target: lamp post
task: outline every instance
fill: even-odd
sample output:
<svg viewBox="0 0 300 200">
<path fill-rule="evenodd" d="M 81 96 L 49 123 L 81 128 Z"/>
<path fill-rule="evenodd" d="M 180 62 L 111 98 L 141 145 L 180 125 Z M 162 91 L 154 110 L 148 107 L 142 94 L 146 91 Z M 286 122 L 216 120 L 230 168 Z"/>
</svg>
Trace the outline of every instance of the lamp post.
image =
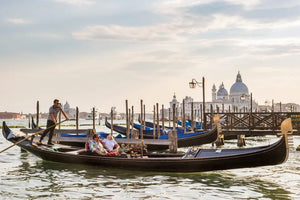
<svg viewBox="0 0 300 200">
<path fill-rule="evenodd" d="M 197 80 L 193 78 L 191 82 L 189 82 L 189 87 L 191 88 L 195 88 L 197 84 L 200 87 L 202 87 L 203 97 L 203 116 L 204 126 L 204 130 L 206 130 L 206 122 L 205 107 L 205 79 L 206 78 L 202 77 L 202 82 L 198 82 Z"/>
</svg>

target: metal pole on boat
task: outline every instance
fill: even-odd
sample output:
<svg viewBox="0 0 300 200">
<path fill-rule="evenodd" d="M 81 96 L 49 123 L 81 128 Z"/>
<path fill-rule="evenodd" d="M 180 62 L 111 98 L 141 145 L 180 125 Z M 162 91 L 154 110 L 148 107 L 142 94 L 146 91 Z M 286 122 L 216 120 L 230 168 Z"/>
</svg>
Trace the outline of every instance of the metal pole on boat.
<svg viewBox="0 0 300 200">
<path fill-rule="evenodd" d="M 164 124 L 164 106 L 162 103 L 162 134 L 164 134 L 165 125 Z"/>
<path fill-rule="evenodd" d="M 156 129 L 155 124 L 156 112 L 155 111 L 156 107 L 155 109 L 155 105 L 154 103 L 153 110 L 153 139 L 155 139 L 155 133 Z"/>
<path fill-rule="evenodd" d="M 143 139 L 143 102 L 142 98 L 140 102 L 141 108 L 141 112 L 140 116 L 141 116 L 140 131 L 140 138 Z"/>
<path fill-rule="evenodd" d="M 126 137 L 129 138 L 129 127 L 130 129 L 129 124 L 128 107 L 128 100 L 125 100 L 126 108 Z"/>
<path fill-rule="evenodd" d="M 156 112 L 157 116 L 157 127 L 158 139 L 160 136 L 160 130 L 159 117 L 159 105 L 160 104 L 156 103 L 156 108 L 157 114 Z"/>
<path fill-rule="evenodd" d="M 77 106 L 76 109 L 76 117 L 75 115 L 76 121 L 76 132 L 78 136 L 79 124 L 79 119 L 78 121 L 79 117 L 79 110 Z"/>
<path fill-rule="evenodd" d="M 37 101 L 36 110 L 37 108 L 36 122 L 37 120 L 36 124 L 36 128 L 39 129 L 39 101 Z"/>
</svg>

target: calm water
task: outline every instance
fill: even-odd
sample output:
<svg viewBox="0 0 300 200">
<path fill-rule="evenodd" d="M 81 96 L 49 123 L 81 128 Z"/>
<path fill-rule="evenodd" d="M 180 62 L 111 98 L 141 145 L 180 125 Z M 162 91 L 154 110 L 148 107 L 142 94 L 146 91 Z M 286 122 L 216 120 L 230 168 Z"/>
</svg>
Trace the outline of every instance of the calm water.
<svg viewBox="0 0 300 200">
<path fill-rule="evenodd" d="M 256 168 L 239 169 L 200 173 L 152 173 L 105 168 L 93 166 L 67 164 L 44 161 L 26 152 L 21 152 L 18 147 L 14 147 L 0 154 L 0 199 L 119 199 L 179 199 L 206 199 L 210 200 L 215 199 L 300 199 L 300 151 L 292 150 L 288 161 L 281 165 Z M 248 147 L 252 146 L 272 143 L 278 139 L 274 136 L 268 136 L 246 141 Z M 29 123 L 25 120 L 7 120 L 8 125 L 22 125 L 26 126 Z M 0 148 L 1 150 L 12 144 L 5 140 L 1 133 L 0 140 Z M 230 148 L 235 148 L 237 141 L 225 141 L 225 147 Z M 294 146 L 300 145 L 300 136 L 294 137 Z M 109 131 L 103 126 L 97 126 L 97 131 Z M 82 124 L 92 124 L 88 121 L 81 121 Z M 205 148 L 211 148 L 211 145 L 206 145 Z M 81 127 L 82 128 L 89 128 L 89 126 Z"/>
</svg>

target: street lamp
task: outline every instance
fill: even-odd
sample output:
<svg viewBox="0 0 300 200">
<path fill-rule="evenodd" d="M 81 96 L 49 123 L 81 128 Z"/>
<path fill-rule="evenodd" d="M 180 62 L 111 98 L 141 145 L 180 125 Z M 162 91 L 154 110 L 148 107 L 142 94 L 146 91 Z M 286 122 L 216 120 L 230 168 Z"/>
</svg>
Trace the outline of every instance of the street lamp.
<svg viewBox="0 0 300 200">
<path fill-rule="evenodd" d="M 206 130 L 206 122 L 205 107 L 205 79 L 206 78 L 202 77 L 202 82 L 198 82 L 197 80 L 193 78 L 191 82 L 189 82 L 189 87 L 193 89 L 196 88 L 196 84 L 197 85 L 200 87 L 202 87 L 203 97 L 203 114 L 204 126 L 204 130 Z"/>
<path fill-rule="evenodd" d="M 199 87 L 202 87 L 202 83 L 197 81 L 196 79 L 192 79 L 191 83 L 190 81 L 189 83 L 189 87 L 193 89 L 194 88 L 195 88 L 197 84 Z"/>
</svg>

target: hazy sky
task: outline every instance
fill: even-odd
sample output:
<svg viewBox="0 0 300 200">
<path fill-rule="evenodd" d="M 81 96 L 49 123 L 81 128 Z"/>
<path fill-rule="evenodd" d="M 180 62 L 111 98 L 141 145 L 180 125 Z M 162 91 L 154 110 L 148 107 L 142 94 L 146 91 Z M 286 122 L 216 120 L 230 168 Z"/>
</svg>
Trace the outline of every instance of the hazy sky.
<svg viewBox="0 0 300 200">
<path fill-rule="evenodd" d="M 300 66 L 300 1 L 284 0 L 230 0 L 224 1 L 202 0 L 110 0 L 0 0 L 0 58 L 1 90 L 0 111 L 35 112 L 36 100 L 39 100 L 42 113 L 47 111 L 54 98 L 58 98 L 63 102 L 68 101 L 72 107 L 78 106 L 80 111 L 89 111 L 93 105 L 103 112 L 108 112 L 112 106 L 116 106 L 118 111 L 125 112 L 125 99 L 139 111 L 140 98 L 144 100 L 147 111 L 152 110 L 153 104 L 157 102 L 168 107 L 174 92 L 180 101 L 186 96 L 192 96 L 196 102 L 202 100 L 202 88 L 190 89 L 187 84 L 193 77 L 201 82 L 202 76 L 206 77 L 206 101 L 211 101 L 211 89 L 214 82 L 218 88 L 222 81 L 229 92 L 239 70 L 254 99 L 260 104 L 264 104 L 265 100 L 287 103 L 289 102 L 300 103 Z"/>
</svg>

